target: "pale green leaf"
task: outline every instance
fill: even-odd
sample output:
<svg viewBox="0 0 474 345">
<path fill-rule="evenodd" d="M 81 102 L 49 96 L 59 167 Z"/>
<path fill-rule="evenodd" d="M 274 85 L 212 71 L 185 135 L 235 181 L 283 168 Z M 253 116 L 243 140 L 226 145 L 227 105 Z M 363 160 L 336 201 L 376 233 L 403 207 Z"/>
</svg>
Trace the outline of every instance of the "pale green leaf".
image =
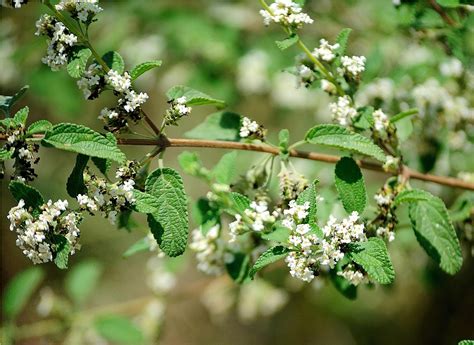
<svg viewBox="0 0 474 345">
<path fill-rule="evenodd" d="M 344 55 L 346 51 L 349 38 L 350 35 L 352 31 L 353 30 L 349 28 L 345 28 L 341 30 L 336 39 L 336 41 L 339 45 L 339 48 L 336 49 L 336 52 L 340 55 Z"/>
<path fill-rule="evenodd" d="M 203 122 L 193 129 L 185 133 L 184 135 L 189 138 L 200 139 L 207 139 L 231 141 L 239 141 L 240 139 L 239 133 L 241 124 L 241 119 L 240 115 L 230 112 L 218 112 L 208 116 Z"/>
<path fill-rule="evenodd" d="M 103 316 L 96 319 L 94 323 L 94 327 L 98 334 L 114 344 L 131 345 L 139 345 L 143 344 L 145 340 L 144 336 L 139 328 L 127 318 L 119 315 L 110 315 L 108 316 Z"/>
<path fill-rule="evenodd" d="M 228 195 L 232 203 L 232 206 L 233 210 L 237 212 L 242 214 L 247 209 L 250 207 L 250 201 L 246 196 L 241 194 L 237 192 L 232 192 Z"/>
<path fill-rule="evenodd" d="M 203 105 L 214 105 L 219 108 L 226 106 L 225 101 L 219 100 L 212 97 L 206 94 L 186 86 L 179 85 L 175 86 L 168 90 L 166 94 L 169 101 L 171 101 L 181 97 L 186 97 L 186 105 L 194 106 Z"/>
<path fill-rule="evenodd" d="M 34 122 L 28 127 L 26 135 L 29 136 L 39 133 L 44 133 L 52 129 L 53 125 L 49 121 L 45 120 L 40 120 L 35 122 Z"/>
<path fill-rule="evenodd" d="M 92 53 L 90 49 L 85 47 L 74 47 L 74 52 L 72 53 L 71 58 L 67 66 L 67 71 L 70 76 L 74 78 L 80 78 L 84 74 L 88 60 Z"/>
<path fill-rule="evenodd" d="M 280 50 L 285 50 L 292 46 L 298 42 L 299 38 L 297 34 L 292 34 L 287 38 L 281 41 L 275 41 L 276 44 Z"/>
<path fill-rule="evenodd" d="M 137 253 L 150 250 L 150 242 L 148 238 L 144 237 L 136 242 L 127 249 L 122 255 L 125 259 Z"/>
<path fill-rule="evenodd" d="M 76 305 L 82 305 L 96 288 L 98 281 L 103 269 L 99 262 L 92 260 L 87 260 L 79 263 L 73 266 L 68 273 L 65 279 L 65 289 L 68 295 Z"/>
<path fill-rule="evenodd" d="M 237 174 L 236 165 L 237 155 L 237 151 L 232 151 L 222 156 L 220 160 L 216 165 L 212 171 L 212 176 L 215 178 L 216 182 L 224 184 L 229 184 L 233 181 Z"/>
<path fill-rule="evenodd" d="M 3 149 L 0 149 L 0 162 L 3 161 L 10 159 L 11 159 L 12 156 L 14 152 L 14 149 L 7 150 Z"/>
<path fill-rule="evenodd" d="M 131 70 L 130 75 L 132 80 L 134 80 L 146 72 L 154 68 L 159 67 L 163 64 L 161 60 L 152 60 L 154 61 L 149 61 L 141 63 L 136 66 Z"/>
<path fill-rule="evenodd" d="M 280 260 L 287 256 L 290 251 L 287 247 L 280 246 L 276 246 L 267 250 L 261 254 L 254 264 L 250 271 L 249 275 L 253 279 L 256 273 L 263 268 L 268 265 L 275 262 Z"/>
<path fill-rule="evenodd" d="M 13 121 L 14 121 L 16 125 L 25 125 L 28 117 L 29 112 L 29 108 L 26 106 L 19 110 L 14 116 Z"/>
<path fill-rule="evenodd" d="M 54 254 L 54 258 L 53 260 L 57 267 L 61 269 L 67 269 L 69 257 L 70 249 L 71 251 L 71 246 L 68 240 L 64 236 L 60 235 L 52 235 L 52 249 Z"/>
</svg>

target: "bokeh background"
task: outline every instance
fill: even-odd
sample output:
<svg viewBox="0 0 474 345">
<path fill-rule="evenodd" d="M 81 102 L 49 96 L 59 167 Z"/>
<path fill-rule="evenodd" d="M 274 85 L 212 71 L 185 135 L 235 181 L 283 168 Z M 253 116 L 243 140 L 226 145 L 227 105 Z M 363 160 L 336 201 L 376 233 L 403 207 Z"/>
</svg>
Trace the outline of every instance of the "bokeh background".
<svg viewBox="0 0 474 345">
<path fill-rule="evenodd" d="M 465 262 L 460 273 L 452 277 L 441 272 L 419 247 L 406 218 L 402 217 L 402 224 L 390 249 L 397 275 L 395 283 L 389 287 L 362 288 L 356 301 L 348 301 L 328 284 L 303 286 L 289 279 L 280 278 L 284 272 L 269 272 L 268 279 L 276 284 L 255 281 L 239 289 L 226 277 L 212 279 L 196 271 L 192 252 L 188 251 L 182 259 L 170 260 L 176 285 L 167 295 L 157 343 L 166 345 L 203 344 L 455 344 L 462 339 L 474 338 L 474 285 L 473 260 L 465 246 Z M 151 95 L 144 109 L 158 122 L 167 106 L 164 94 L 169 87 L 179 84 L 190 86 L 228 102 L 228 109 L 253 118 L 268 128 L 272 139 L 281 128 L 290 128 L 293 141 L 299 140 L 308 128 L 317 123 L 330 122 L 328 107 L 329 97 L 320 91 L 296 87 L 295 77 L 283 70 L 294 63 L 295 48 L 280 52 L 273 41 L 284 38 L 277 27 L 265 28 L 259 15 L 258 1 L 161 0 L 157 1 L 134 0 L 130 1 L 102 1 L 103 11 L 91 28 L 93 43 L 99 53 L 117 49 L 122 55 L 128 68 L 148 59 L 163 59 L 163 66 L 144 76 L 136 84 L 138 89 Z M 440 44 L 420 40 L 416 32 L 403 26 L 403 18 L 389 0 L 309 0 L 307 9 L 316 24 L 306 27 L 302 35 L 309 46 L 315 46 L 323 36 L 333 41 L 342 27 L 354 28 L 348 51 L 355 55 L 365 55 L 369 59 L 364 81 L 390 77 L 398 85 L 404 85 L 407 75 L 415 83 L 421 83 L 437 73 L 439 64 L 447 58 Z M 85 102 L 73 79 L 64 72 L 52 72 L 39 61 L 47 48 L 44 39 L 34 36 L 36 20 L 45 9 L 34 1 L 20 10 L 0 8 L 0 94 L 11 95 L 24 85 L 31 87 L 20 105 L 30 107 L 30 120 L 47 119 L 53 122 L 78 122 L 100 131 L 102 126 L 97 116 L 103 107 L 114 103 L 111 95 Z M 94 258 L 102 268 L 102 279 L 83 309 L 98 308 L 128 301 L 140 301 L 150 295 L 150 279 L 153 269 L 152 253 L 141 253 L 124 260 L 122 253 L 145 233 L 144 219 L 136 217 L 137 227 L 130 232 L 116 229 L 103 219 L 87 218 L 81 227 L 83 248 L 70 261 L 70 267 Z M 33 184 L 49 199 L 66 198 L 64 186 L 75 159 L 74 155 L 42 148 L 37 172 L 40 177 Z M 5 214 L 15 204 L 7 189 L 7 182 L 1 181 L 1 291 L 13 276 L 31 265 L 15 245 L 15 235 L 9 231 Z M 310 177 L 319 179 L 326 198 L 323 210 L 337 213 L 341 206 L 327 187 L 331 185 L 333 166 L 294 160 L 295 166 Z M 467 142 L 445 162 L 431 167 L 433 172 L 456 175 L 460 171 L 473 172 L 472 143 Z M 64 272 L 49 264 L 42 267 L 47 272 L 41 291 L 53 291 L 56 296 L 64 295 Z M 205 107 L 193 110 L 192 116 L 183 120 L 181 126 L 170 130 L 170 136 L 178 137 L 201 122 L 214 109 Z M 21 325 L 41 319 L 37 309 L 41 294 L 36 294 L 20 317 Z M 187 192 L 193 200 L 206 193 L 207 187 L 198 180 L 184 176 Z M 385 175 L 367 172 L 364 176 L 371 196 L 383 182 Z M 460 192 L 426 184 L 427 189 L 443 197 L 450 204 Z M 225 151 L 198 150 L 207 166 L 212 166 Z M 61 344 L 62 338 L 39 337 L 18 342 L 22 344 Z M 251 161 L 258 161 L 259 155 L 241 152 L 239 159 L 242 175 Z M 165 156 L 165 164 L 177 168 L 178 149 L 170 149 Z M 148 148 L 124 148 L 129 157 L 142 157 Z M 404 144 L 409 157 L 419 149 L 415 140 Z M 409 162 L 416 169 L 421 165 L 414 159 Z M 131 310 L 132 317 L 142 311 Z M 87 340 L 99 344 L 101 340 Z"/>
</svg>

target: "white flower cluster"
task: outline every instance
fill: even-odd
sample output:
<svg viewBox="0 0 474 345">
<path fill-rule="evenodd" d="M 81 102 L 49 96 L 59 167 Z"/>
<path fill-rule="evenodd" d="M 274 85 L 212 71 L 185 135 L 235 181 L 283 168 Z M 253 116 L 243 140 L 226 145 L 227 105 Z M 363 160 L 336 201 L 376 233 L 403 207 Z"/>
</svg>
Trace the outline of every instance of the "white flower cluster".
<svg viewBox="0 0 474 345">
<path fill-rule="evenodd" d="M 241 126 L 240 131 L 240 137 L 245 138 L 257 133 L 259 129 L 259 125 L 256 121 L 252 121 L 252 120 L 246 117 L 243 117 Z"/>
<path fill-rule="evenodd" d="M 232 254 L 226 253 L 225 242 L 219 237 L 220 229 L 220 225 L 218 224 L 209 229 L 205 235 L 200 228 L 194 229 L 192 233 L 192 240 L 189 248 L 196 252 L 196 258 L 198 262 L 197 269 L 209 275 L 221 275 L 224 271 L 225 263 L 233 260 Z"/>
<path fill-rule="evenodd" d="M 260 232 L 264 230 L 266 226 L 273 224 L 278 216 L 278 210 L 271 213 L 268 209 L 268 202 L 261 200 L 259 201 L 252 201 L 250 204 L 250 208 L 245 210 L 244 213 L 247 219 L 248 225 L 252 231 Z M 235 214 L 235 221 L 229 224 L 230 236 L 230 242 L 235 242 L 237 236 L 241 234 L 246 227 L 244 220 L 240 214 Z"/>
<path fill-rule="evenodd" d="M 333 45 L 330 45 L 328 41 L 324 39 L 320 39 L 320 45 L 319 47 L 314 49 L 312 55 L 318 59 L 322 60 L 326 62 L 331 62 L 335 59 L 336 55 L 335 49 L 336 50 L 341 46 L 337 43 Z"/>
<path fill-rule="evenodd" d="M 131 78 L 127 71 L 122 75 L 121 75 L 116 71 L 112 69 L 111 68 L 105 77 L 106 82 L 117 92 L 120 93 L 125 93 L 130 89 L 131 85 Z"/>
<path fill-rule="evenodd" d="M 461 61 L 456 58 L 451 58 L 441 64 L 439 68 L 442 75 L 449 77 L 457 78 L 463 75 L 463 66 Z"/>
<path fill-rule="evenodd" d="M 387 102 L 391 102 L 394 97 L 396 92 L 394 83 L 391 79 L 387 78 L 380 78 L 370 83 L 365 85 L 362 89 L 357 92 L 356 98 L 357 104 L 372 104 L 378 101 Z"/>
<path fill-rule="evenodd" d="M 367 274 L 356 269 L 353 264 L 348 264 L 343 270 L 336 273 L 340 276 L 341 276 L 347 280 L 352 284 L 356 286 L 360 284 L 365 284 L 369 283 L 369 280 Z"/>
<path fill-rule="evenodd" d="M 28 2 L 28 0 L 27 0 L 2 0 L 0 3 L 1 6 L 10 7 L 17 8 L 15 9 L 22 8 L 20 7 Z"/>
<path fill-rule="evenodd" d="M 54 18 L 44 13 L 36 23 L 37 30 L 35 34 L 38 35 L 48 36 L 48 42 L 47 55 L 42 58 L 42 62 L 48 65 L 54 71 L 56 71 L 67 64 L 71 52 L 71 48 L 76 44 L 78 39 L 76 35 L 72 34 L 65 26 L 65 25 L 58 21 Z"/>
<path fill-rule="evenodd" d="M 360 78 L 361 73 L 365 70 L 365 66 L 366 58 L 363 56 L 351 56 L 353 57 L 346 56 L 342 56 L 341 61 L 343 68 L 344 72 L 350 77 L 356 80 Z"/>
<path fill-rule="evenodd" d="M 304 191 L 308 185 L 308 180 L 301 174 L 295 170 L 292 166 L 289 170 L 282 162 L 282 167 L 280 173 L 278 174 L 279 182 L 279 188 L 281 197 L 285 200 L 291 200 L 296 198 L 300 193 Z"/>
<path fill-rule="evenodd" d="M 192 110 L 192 108 L 186 105 L 187 101 L 188 101 L 187 97 L 183 96 L 173 100 L 170 104 L 170 108 L 166 110 L 165 119 L 165 125 L 177 125 L 179 119 L 190 114 Z"/>
<path fill-rule="evenodd" d="M 102 215 L 107 218 L 113 224 L 115 224 L 118 212 L 122 211 L 130 207 L 135 201 L 133 193 L 135 182 L 133 177 L 123 172 L 125 168 L 117 170 L 116 177 L 121 181 L 114 183 L 108 183 L 105 179 L 89 174 L 86 170 L 84 173 L 84 182 L 87 190 L 87 194 L 80 194 L 76 197 L 81 209 L 86 210 L 92 213 L 100 211 Z"/>
<path fill-rule="evenodd" d="M 349 96 L 345 95 L 346 96 L 338 97 L 337 102 L 328 104 L 332 115 L 333 121 L 343 126 L 347 126 L 351 124 L 353 119 L 357 116 L 357 110 L 352 106 L 352 102 Z"/>
<path fill-rule="evenodd" d="M 376 231 L 376 235 L 379 237 L 380 237 L 384 238 L 390 242 L 394 241 L 395 239 L 395 235 L 394 231 L 392 231 L 387 227 L 378 227 Z"/>
<path fill-rule="evenodd" d="M 80 231 L 77 226 L 81 219 L 80 215 L 74 212 L 67 212 L 68 202 L 59 200 L 53 203 L 50 199 L 46 204 L 41 206 L 42 212 L 37 216 L 29 212 L 25 205 L 24 200 L 20 200 L 17 206 L 11 209 L 7 217 L 11 223 L 10 230 L 17 232 L 17 237 L 16 244 L 31 261 L 36 264 L 52 261 L 55 255 L 55 236 L 62 236 L 70 243 L 70 255 L 74 254 L 76 250 L 80 249 L 80 245 L 78 241 L 80 235 Z"/>
<path fill-rule="evenodd" d="M 314 73 L 313 72 L 309 67 L 304 64 L 302 64 L 297 66 L 296 70 L 297 76 L 297 87 L 301 86 L 301 85 L 306 87 L 312 84 L 312 83 L 315 79 Z"/>
<path fill-rule="evenodd" d="M 378 109 L 373 112 L 374 126 L 375 131 L 382 133 L 387 129 L 389 125 L 389 121 L 388 116 L 380 109 Z"/>
<path fill-rule="evenodd" d="M 89 23 L 96 14 L 100 13 L 103 9 L 97 5 L 98 0 L 62 0 L 54 7 L 59 11 L 66 11 L 70 12 L 72 17 L 75 18 L 84 23 Z"/>
<path fill-rule="evenodd" d="M 96 63 L 91 63 L 85 71 L 83 75 L 77 82 L 78 88 L 83 92 L 85 100 L 90 99 L 93 92 L 93 90 L 97 90 L 100 86 L 102 82 L 103 69 L 100 65 Z"/>
<path fill-rule="evenodd" d="M 302 12 L 302 9 L 300 5 L 290 0 L 277 0 L 269 6 L 269 10 L 261 10 L 260 13 L 262 15 L 265 25 L 268 25 L 272 22 L 278 23 L 286 27 L 299 28 L 304 24 L 312 24 L 313 20 L 307 14 Z"/>
</svg>

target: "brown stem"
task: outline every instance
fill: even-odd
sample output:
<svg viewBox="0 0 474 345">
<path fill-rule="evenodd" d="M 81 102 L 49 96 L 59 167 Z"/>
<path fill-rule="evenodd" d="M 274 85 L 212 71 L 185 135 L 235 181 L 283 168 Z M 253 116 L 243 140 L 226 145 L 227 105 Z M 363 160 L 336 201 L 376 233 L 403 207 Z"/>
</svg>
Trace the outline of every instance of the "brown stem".
<svg viewBox="0 0 474 345">
<path fill-rule="evenodd" d="M 266 144 L 254 144 L 226 141 L 189 139 L 175 138 L 167 138 L 163 136 L 157 139 L 127 138 L 118 138 L 117 140 L 119 145 L 148 146 L 175 147 L 188 147 L 215 148 L 250 151 L 261 152 L 276 155 L 280 153 L 279 149 Z M 403 170 L 405 178 L 420 180 L 463 189 L 474 190 L 474 184 L 460 179 L 449 177 L 426 174 L 413 170 L 404 165 Z M 325 154 L 321 153 L 296 150 L 289 150 L 289 155 L 292 157 L 300 158 L 329 163 L 336 163 L 340 160 L 339 156 Z M 357 163 L 361 168 L 386 173 L 381 164 L 362 160 L 358 160 Z M 44 138 L 42 134 L 37 134 L 32 137 L 38 139 Z M 0 140 L 6 140 L 6 135 L 0 135 Z"/>
<path fill-rule="evenodd" d="M 436 1 L 437 0 L 429 0 L 429 2 L 431 6 L 442 18 L 448 25 L 455 27 L 457 24 L 443 9 Z"/>
</svg>

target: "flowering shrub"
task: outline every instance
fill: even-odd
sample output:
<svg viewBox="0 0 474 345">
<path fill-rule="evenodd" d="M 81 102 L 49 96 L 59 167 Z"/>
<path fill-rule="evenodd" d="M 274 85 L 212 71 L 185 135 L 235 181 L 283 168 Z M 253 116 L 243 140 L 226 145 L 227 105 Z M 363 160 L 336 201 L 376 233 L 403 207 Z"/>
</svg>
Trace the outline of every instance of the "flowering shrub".
<svg viewBox="0 0 474 345">
<path fill-rule="evenodd" d="M 277 136 L 250 117 L 222 111 L 210 115 L 183 140 L 168 136 L 169 126 L 178 126 L 191 115 L 194 108 L 205 105 L 223 109 L 226 102 L 181 84 L 170 88 L 166 94 L 168 104 L 158 125 L 145 109 L 150 96 L 136 88 L 135 81 L 145 73 L 161 66 L 160 60 L 147 61 L 130 68 L 116 50 L 100 55 L 89 38 L 89 27 L 97 22 L 103 10 L 96 1 L 62 0 L 55 5 L 46 0 L 42 4 L 49 11 L 36 22 L 37 34 L 47 41 L 46 55 L 41 61 L 55 71 L 66 73 L 77 80 L 77 85 L 86 100 L 93 100 L 110 91 L 116 101 L 95 115 L 105 124 L 100 133 L 81 124 L 65 123 L 53 124 L 46 120 L 29 123 L 27 106 L 13 113 L 16 104 L 26 90 L 0 98 L 0 107 L 6 116 L 0 123 L 0 138 L 3 144 L 0 154 L 2 173 L 10 176 L 9 189 L 18 204 L 9 211 L 7 217 L 17 237 L 16 245 L 35 265 L 52 261 L 61 269 L 67 268 L 72 256 L 81 248 L 79 226 L 84 217 L 99 215 L 120 227 L 127 227 L 134 213 L 146 215 L 149 234 L 127 251 L 126 256 L 145 250 L 156 252 L 160 258 L 181 256 L 188 246 L 188 200 L 180 173 L 164 164 L 164 154 L 176 146 L 232 149 L 211 169 L 204 167 L 196 153 L 185 151 L 177 158 L 184 172 L 201 180 L 209 187 L 209 192 L 192 205 L 196 228 L 192 230 L 189 248 L 195 254 L 198 270 L 212 276 L 227 274 L 237 284 L 245 284 L 254 279 L 264 281 L 267 271 L 278 268 L 278 261 L 286 264 L 289 275 L 306 283 L 326 280 L 347 298 L 355 298 L 360 285 L 392 284 L 396 277 L 387 245 L 397 240 L 400 210 L 408 209 L 411 225 L 420 245 L 444 272 L 454 275 L 461 269 L 463 258 L 460 237 L 472 248 L 473 204 L 472 192 L 461 195 L 451 209 L 437 196 L 424 189 L 412 188 L 410 181 L 416 179 L 467 190 L 474 190 L 472 171 L 458 171 L 459 179 L 428 174 L 440 155 L 440 149 L 435 152 L 404 152 L 403 142 L 412 135 L 421 148 L 443 127 L 449 130 L 448 152 L 473 153 L 474 124 L 473 91 L 474 72 L 467 67 L 471 60 L 454 41 L 447 49 L 450 56 L 440 67 L 440 80 L 432 78 L 420 83 L 394 85 L 392 79 L 374 79 L 361 86 L 368 61 L 365 56 L 352 56 L 347 53 L 351 29 L 343 29 L 334 41 L 321 37 L 318 47 L 308 48 L 300 35 L 301 28 L 314 22 L 304 11 L 300 1 L 278 0 L 271 4 L 261 0 L 263 24 L 281 26 L 286 38 L 275 43 L 283 52 L 293 47 L 301 50 L 289 72 L 294 75 L 299 87 L 323 90 L 331 100 L 326 110 L 334 123 L 309 126 L 304 137 L 290 144 L 290 130 L 282 129 Z M 65 186 L 70 199 L 46 202 L 42 194 L 30 184 L 38 177 L 34 170 L 43 146 L 75 153 L 75 163 Z M 321 217 L 319 209 L 325 202 L 317 179 L 310 179 L 292 165 L 296 157 L 336 164 L 332 183 L 345 213 Z M 445 7 L 439 0 L 434 9 L 441 19 L 458 30 L 468 30 L 471 7 L 460 4 Z M 236 176 L 237 150 L 257 151 L 266 157 L 241 176 Z M 161 294 L 172 289 L 176 279 L 158 263 L 150 285 Z M 390 176 L 372 197 L 367 193 L 363 169 L 375 170 Z M 141 145 L 154 147 L 144 158 L 126 157 L 120 145 Z M 421 19 L 426 8 L 420 2 L 394 3 L 404 11 L 414 11 Z M 273 294 L 280 305 L 286 297 L 261 281 L 262 289 Z M 406 166 L 415 155 L 420 155 L 422 172 Z M 320 147 L 339 151 L 339 156 L 316 153 Z M 2 3 L 20 9 L 27 1 L 2 1 Z M 158 160 L 160 167 L 150 172 L 150 162 Z M 101 329 L 107 329 L 107 323 L 120 324 L 117 320 L 104 320 Z M 271 191 L 270 184 L 277 180 L 278 194 Z M 457 15 L 459 22 L 452 23 L 451 12 Z M 296 150 L 304 144 L 312 151 Z M 375 208 L 367 205 L 373 197 Z"/>
</svg>

